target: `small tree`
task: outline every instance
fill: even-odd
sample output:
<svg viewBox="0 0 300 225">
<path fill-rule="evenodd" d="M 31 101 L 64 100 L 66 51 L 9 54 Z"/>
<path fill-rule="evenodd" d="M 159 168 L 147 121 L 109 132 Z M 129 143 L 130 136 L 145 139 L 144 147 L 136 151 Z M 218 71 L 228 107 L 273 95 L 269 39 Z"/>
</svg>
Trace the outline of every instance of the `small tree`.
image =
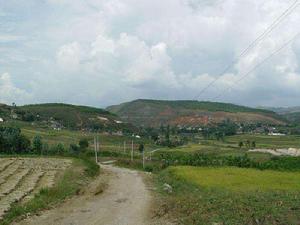
<svg viewBox="0 0 300 225">
<path fill-rule="evenodd" d="M 250 148 L 251 146 L 250 142 L 251 143 L 248 139 L 246 142 L 246 147 Z"/>
<path fill-rule="evenodd" d="M 87 139 L 82 139 L 79 141 L 79 145 L 80 149 L 84 151 L 85 150 L 89 147 L 89 143 Z"/>
<path fill-rule="evenodd" d="M 144 152 L 144 144 L 142 142 L 139 146 L 139 152 L 142 153 Z"/>
<path fill-rule="evenodd" d="M 39 154 L 41 153 L 43 148 L 43 144 L 41 136 L 35 136 L 33 140 L 33 151 L 38 154 Z"/>
<path fill-rule="evenodd" d="M 79 155 L 80 153 L 80 147 L 78 145 L 74 144 L 70 144 L 70 151 L 72 154 Z"/>
<path fill-rule="evenodd" d="M 251 143 L 253 149 L 256 148 L 256 142 L 254 141 L 252 141 L 252 145 Z"/>
<path fill-rule="evenodd" d="M 18 139 L 18 143 L 17 152 L 22 153 L 26 153 L 30 151 L 31 142 L 30 141 L 26 136 L 22 135 L 20 135 Z"/>
<path fill-rule="evenodd" d="M 142 152 L 142 160 L 143 168 L 145 168 L 145 163 L 144 150 L 144 145 L 142 142 L 139 146 L 139 150 L 141 154 Z"/>
<path fill-rule="evenodd" d="M 238 143 L 240 150 L 243 146 L 244 145 L 242 141 L 240 141 L 239 144 Z"/>
</svg>

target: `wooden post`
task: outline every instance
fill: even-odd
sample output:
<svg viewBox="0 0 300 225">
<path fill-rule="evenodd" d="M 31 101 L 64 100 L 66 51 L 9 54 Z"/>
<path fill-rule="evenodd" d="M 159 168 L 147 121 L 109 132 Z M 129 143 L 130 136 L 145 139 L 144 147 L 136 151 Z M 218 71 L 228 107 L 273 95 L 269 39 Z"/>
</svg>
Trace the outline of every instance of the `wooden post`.
<svg viewBox="0 0 300 225">
<path fill-rule="evenodd" d="M 123 149 L 125 155 L 126 152 L 126 141 L 124 141 L 123 144 Z"/>
</svg>

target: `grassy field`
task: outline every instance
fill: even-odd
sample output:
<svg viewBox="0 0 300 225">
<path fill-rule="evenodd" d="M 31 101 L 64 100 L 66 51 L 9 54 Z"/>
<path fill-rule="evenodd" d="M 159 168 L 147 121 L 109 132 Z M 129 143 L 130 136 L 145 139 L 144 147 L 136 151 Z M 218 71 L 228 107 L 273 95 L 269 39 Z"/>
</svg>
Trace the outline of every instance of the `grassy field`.
<svg viewBox="0 0 300 225">
<path fill-rule="evenodd" d="M 23 134 L 31 139 L 38 135 L 42 137 L 43 141 L 51 145 L 62 143 L 66 148 L 71 144 L 78 143 L 80 139 L 87 139 L 91 145 L 93 145 L 94 137 L 96 134 L 94 133 L 82 131 L 62 130 L 59 131 L 57 130 L 38 128 L 28 126 L 21 128 Z M 101 133 L 97 135 L 99 137 L 100 147 L 101 150 L 114 151 L 123 151 L 124 142 L 126 142 L 126 146 L 127 152 L 131 147 L 131 141 L 134 140 L 134 148 L 137 150 L 139 143 L 143 143 L 150 149 L 154 148 L 153 144 L 147 139 L 140 139 L 134 138 L 127 136 L 122 136 L 106 134 Z"/>
<path fill-rule="evenodd" d="M 158 211 L 168 212 L 169 216 L 176 220 L 178 224 L 184 224 L 188 225 L 197 224 L 215 224 L 238 225 L 242 224 L 257 225 L 267 225 L 271 224 L 278 225 L 294 225 L 299 224 L 300 218 L 300 192 L 299 187 L 300 173 L 267 171 L 260 171 L 252 169 L 226 168 L 206 168 L 184 167 L 172 167 L 162 171 L 158 176 L 157 183 L 161 191 L 160 197 L 163 203 Z M 167 193 L 161 189 L 164 183 L 170 184 L 173 189 L 172 193 Z"/>
<path fill-rule="evenodd" d="M 291 135 L 283 136 L 253 135 L 255 134 L 244 134 L 242 135 L 238 135 L 227 137 L 224 141 L 210 140 L 205 140 L 202 138 L 198 139 L 197 143 L 190 143 L 186 145 L 170 149 L 168 148 L 160 148 L 160 152 L 174 152 L 193 153 L 210 154 L 220 156 L 242 156 L 246 154 L 252 159 L 259 162 L 268 160 L 273 156 L 267 153 L 247 152 L 248 148 L 246 147 L 239 148 L 238 143 L 242 140 L 245 144 L 248 139 L 250 142 L 255 141 L 256 144 L 256 148 L 288 148 L 292 147 L 296 148 L 300 148 L 300 136 Z"/>
<path fill-rule="evenodd" d="M 230 144 L 231 145 L 236 145 L 236 147 L 240 140 L 241 141 L 247 141 L 247 140 L 256 142 L 256 147 L 259 148 L 290 148 L 288 147 L 300 148 L 300 136 L 294 135 L 278 136 L 260 135 L 248 134 L 244 134 L 242 135 L 237 135 L 229 137 L 226 138 L 226 143 Z"/>
<path fill-rule="evenodd" d="M 276 190 L 295 191 L 300 190 L 300 172 L 293 172 L 295 173 L 287 172 L 272 171 L 270 170 L 262 171 L 254 169 L 250 169 L 230 167 L 215 168 L 205 167 L 188 167 L 174 167 L 170 168 L 170 172 L 179 179 L 183 179 L 187 181 L 195 184 L 205 188 L 218 188 L 227 189 L 233 191 L 247 192 L 250 191 L 269 191 Z"/>
</svg>

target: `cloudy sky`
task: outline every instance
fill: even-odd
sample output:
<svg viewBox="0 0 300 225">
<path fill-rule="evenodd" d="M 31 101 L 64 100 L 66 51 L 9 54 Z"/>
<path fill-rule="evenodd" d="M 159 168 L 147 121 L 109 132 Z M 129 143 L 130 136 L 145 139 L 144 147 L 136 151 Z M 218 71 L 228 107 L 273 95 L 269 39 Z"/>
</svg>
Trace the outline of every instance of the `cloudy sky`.
<svg viewBox="0 0 300 225">
<path fill-rule="evenodd" d="M 300 30 L 300 6 L 292 11 L 278 26 L 243 57 L 238 56 L 296 0 L 119 0 L 0 0 L 0 102 L 21 104 L 49 102 L 64 102 L 102 107 L 138 98 L 173 99 L 193 99 L 198 96 L 199 92 L 221 74 L 220 79 L 199 96 L 199 100 L 221 101 L 253 106 L 287 106 L 300 105 L 300 37 L 296 38 L 280 52 L 241 80 L 245 74 L 297 34 Z M 226 73 L 222 74 L 227 65 L 232 65 Z"/>
</svg>

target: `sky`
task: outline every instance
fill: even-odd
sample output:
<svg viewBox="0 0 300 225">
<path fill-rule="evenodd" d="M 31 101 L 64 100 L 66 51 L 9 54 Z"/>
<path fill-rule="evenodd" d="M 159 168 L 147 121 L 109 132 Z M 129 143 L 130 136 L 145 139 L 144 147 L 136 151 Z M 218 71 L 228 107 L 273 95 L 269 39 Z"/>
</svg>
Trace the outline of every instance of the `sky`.
<svg viewBox="0 0 300 225">
<path fill-rule="evenodd" d="M 244 56 L 240 57 L 241 53 L 279 17 L 296 0 L 118 0 L 0 0 L 0 102 L 10 104 L 15 101 L 16 105 L 34 103 L 60 102 L 101 107 L 141 98 L 174 100 L 183 99 L 228 102 L 251 106 L 300 106 L 300 36 L 293 38 L 300 30 L 300 5 L 286 17 L 267 35 Z M 293 39 L 287 46 L 264 63 L 260 64 L 265 59 L 291 39 Z M 216 79 L 218 80 L 199 96 L 200 91 Z M 228 71 L 223 72 L 229 66 Z"/>
</svg>

